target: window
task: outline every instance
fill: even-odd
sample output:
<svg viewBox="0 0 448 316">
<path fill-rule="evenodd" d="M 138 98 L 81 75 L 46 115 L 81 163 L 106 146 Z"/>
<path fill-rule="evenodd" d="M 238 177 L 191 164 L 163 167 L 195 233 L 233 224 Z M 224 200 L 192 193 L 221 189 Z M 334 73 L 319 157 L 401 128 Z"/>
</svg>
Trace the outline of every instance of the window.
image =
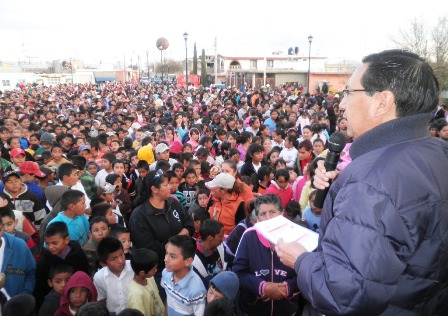
<svg viewBox="0 0 448 316">
<path fill-rule="evenodd" d="M 273 60 L 267 60 L 267 68 L 273 68 L 274 65 Z"/>
<path fill-rule="evenodd" d="M 2 85 L 5 87 L 9 87 L 10 85 L 10 80 L 2 80 Z"/>
<path fill-rule="evenodd" d="M 250 66 L 253 70 L 255 68 L 256 70 L 257 66 L 257 60 L 250 60 Z"/>
</svg>

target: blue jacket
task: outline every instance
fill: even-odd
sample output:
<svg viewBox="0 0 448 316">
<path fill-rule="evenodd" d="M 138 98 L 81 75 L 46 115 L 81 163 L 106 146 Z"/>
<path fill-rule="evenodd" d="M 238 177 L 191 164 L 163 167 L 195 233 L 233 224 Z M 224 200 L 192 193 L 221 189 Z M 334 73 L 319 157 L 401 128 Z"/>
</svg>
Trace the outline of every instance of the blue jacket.
<svg viewBox="0 0 448 316">
<path fill-rule="evenodd" d="M 315 309 L 314 313 L 353 315 L 419 315 L 428 298 L 435 296 L 432 290 L 447 281 L 448 254 L 448 143 L 428 135 L 429 114 L 418 114 L 389 121 L 361 135 L 351 146 L 350 153 L 353 160 L 341 173 L 331 187 L 325 201 L 321 221 L 318 251 L 299 256 L 295 264 L 299 287 L 303 295 Z"/>
<path fill-rule="evenodd" d="M 7 233 L 3 233 L 2 237 L 5 243 L 1 272 L 5 274 L 6 278 L 4 287 L 9 295 L 12 297 L 19 294 L 24 293 L 32 294 L 35 286 L 35 271 L 36 265 L 35 260 L 29 249 L 23 240 L 15 237 Z"/>
<path fill-rule="evenodd" d="M 270 249 L 270 245 L 268 241 L 256 232 L 253 227 L 247 229 L 243 235 L 237 250 L 233 264 L 232 270 L 238 275 L 240 282 L 240 306 L 243 312 L 249 315 L 255 315 L 259 316 L 270 315 L 294 315 L 297 310 L 297 297 L 298 291 L 295 271 L 281 263 L 276 253 Z M 264 287 L 267 282 L 286 283 L 288 290 L 288 298 L 276 301 L 272 300 L 266 302 L 260 297 L 264 296 Z"/>
</svg>

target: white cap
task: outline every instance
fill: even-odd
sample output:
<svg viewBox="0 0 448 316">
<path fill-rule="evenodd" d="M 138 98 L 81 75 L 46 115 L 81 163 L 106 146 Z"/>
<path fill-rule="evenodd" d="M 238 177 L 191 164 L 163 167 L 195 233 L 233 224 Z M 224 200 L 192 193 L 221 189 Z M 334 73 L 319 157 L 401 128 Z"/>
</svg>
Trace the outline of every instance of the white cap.
<svg viewBox="0 0 448 316">
<path fill-rule="evenodd" d="M 141 124 L 137 122 L 134 122 L 131 126 L 132 129 L 137 129 L 141 128 Z"/>
<path fill-rule="evenodd" d="M 209 189 L 220 187 L 218 188 L 231 189 L 234 187 L 235 179 L 232 175 L 224 173 L 219 173 L 212 181 L 205 183 L 206 187 L 211 188 Z"/>
<path fill-rule="evenodd" d="M 157 145 L 155 150 L 156 154 L 159 154 L 164 152 L 170 149 L 169 148 L 165 143 L 161 143 Z"/>
</svg>

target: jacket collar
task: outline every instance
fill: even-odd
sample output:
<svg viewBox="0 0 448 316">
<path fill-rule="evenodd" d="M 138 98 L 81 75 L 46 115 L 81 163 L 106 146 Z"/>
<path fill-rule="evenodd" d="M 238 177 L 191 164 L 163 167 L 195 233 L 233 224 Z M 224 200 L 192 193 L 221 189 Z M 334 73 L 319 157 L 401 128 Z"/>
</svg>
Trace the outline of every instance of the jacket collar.
<svg viewBox="0 0 448 316">
<path fill-rule="evenodd" d="M 382 124 L 368 131 L 355 140 L 350 148 L 350 155 L 353 160 L 368 152 L 397 143 L 413 139 L 416 139 L 424 137 L 429 137 L 428 130 L 428 124 L 432 116 L 430 113 L 420 113 L 422 114 L 417 114 L 398 118 Z"/>
</svg>

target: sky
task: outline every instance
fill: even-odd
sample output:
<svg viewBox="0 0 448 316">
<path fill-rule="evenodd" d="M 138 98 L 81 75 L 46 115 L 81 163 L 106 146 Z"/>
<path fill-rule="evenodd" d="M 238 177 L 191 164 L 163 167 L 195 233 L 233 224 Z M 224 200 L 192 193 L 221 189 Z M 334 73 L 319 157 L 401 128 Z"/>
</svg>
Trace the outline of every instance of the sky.
<svg viewBox="0 0 448 316">
<path fill-rule="evenodd" d="M 170 43 L 164 57 L 179 60 L 185 59 L 185 41 L 182 34 L 188 32 L 187 48 L 190 59 L 193 55 L 194 43 L 199 56 L 203 48 L 209 54 L 214 54 L 215 37 L 217 44 L 217 53 L 229 57 L 258 57 L 271 56 L 273 51 L 282 51 L 286 53 L 289 47 L 299 47 L 299 55 L 308 57 L 309 49 L 308 35 L 312 35 L 311 56 L 327 57 L 331 60 L 350 60 L 359 61 L 365 55 L 394 47 L 393 38 L 399 38 L 399 30 L 409 30 L 413 18 L 421 19 L 432 28 L 439 17 L 448 16 L 448 6 L 443 6 L 439 0 L 409 1 L 398 0 L 354 1 L 350 0 L 330 1 L 325 0 L 304 2 L 297 0 L 263 1 L 228 0 L 224 1 L 184 0 L 157 1 L 140 0 L 117 1 L 91 0 L 64 1 L 46 0 L 35 1 L 27 0 L 0 0 L 0 61 L 49 61 L 57 59 L 78 59 L 88 63 L 112 63 L 123 62 L 136 64 L 139 57 L 142 64 L 146 64 L 147 51 L 150 63 L 160 61 L 160 52 L 156 46 L 157 39 L 163 37 Z"/>
</svg>

